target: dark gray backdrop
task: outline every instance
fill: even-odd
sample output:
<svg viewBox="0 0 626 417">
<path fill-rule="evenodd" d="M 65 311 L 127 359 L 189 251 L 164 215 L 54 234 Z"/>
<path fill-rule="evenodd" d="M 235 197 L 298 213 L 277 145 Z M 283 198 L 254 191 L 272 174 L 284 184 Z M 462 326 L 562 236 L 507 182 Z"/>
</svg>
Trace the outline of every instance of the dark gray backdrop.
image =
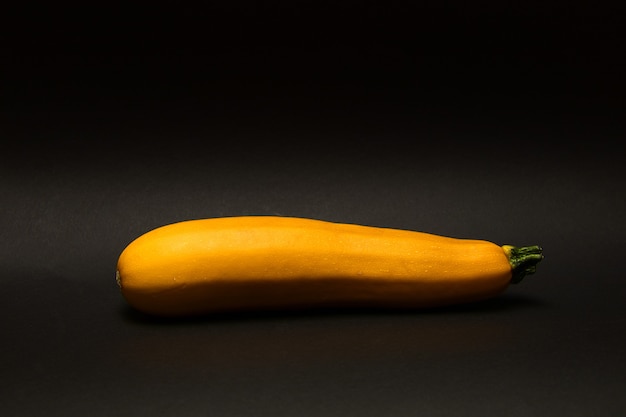
<svg viewBox="0 0 626 417">
<path fill-rule="evenodd" d="M 624 257 L 624 86 L 618 10 L 596 6 L 585 9 L 566 4 L 439 3 L 419 6 L 400 3 L 240 3 L 195 10 L 162 6 L 144 10 L 81 8 L 71 13 L 54 8 L 9 12 L 2 79 L 1 230 L 0 274 L 3 341 L 0 356 L 0 408 L 5 416 L 49 415 L 390 416 L 421 415 L 576 416 L 625 414 Z M 114 280 L 116 257 L 133 238 L 155 227 L 180 220 L 247 214 L 276 214 L 407 229 L 521 245 L 541 244 L 546 257 L 535 274 L 494 300 L 474 305 L 411 314 L 356 311 L 231 316 L 185 321 L 157 321 L 131 311 L 120 296 Z"/>
</svg>

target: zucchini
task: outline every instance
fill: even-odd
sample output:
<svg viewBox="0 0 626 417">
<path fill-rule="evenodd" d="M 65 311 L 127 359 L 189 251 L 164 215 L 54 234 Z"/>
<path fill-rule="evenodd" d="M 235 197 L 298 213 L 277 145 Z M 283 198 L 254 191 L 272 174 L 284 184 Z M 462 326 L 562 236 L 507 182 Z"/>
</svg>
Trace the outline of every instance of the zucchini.
<svg viewBox="0 0 626 417">
<path fill-rule="evenodd" d="M 354 307 L 403 309 L 426 308 L 483 300 L 500 294 L 512 283 L 519 282 L 524 276 L 535 272 L 536 264 L 544 257 L 539 246 L 517 247 L 506 245 L 502 246 L 483 240 L 460 239 L 413 231 L 330 222 L 303 218 L 268 216 L 244 216 L 185 221 L 157 228 L 137 238 L 124 249 L 118 260 L 116 277 L 123 296 L 132 307 L 145 313 L 162 316 L 185 316 L 234 311 Z"/>
</svg>

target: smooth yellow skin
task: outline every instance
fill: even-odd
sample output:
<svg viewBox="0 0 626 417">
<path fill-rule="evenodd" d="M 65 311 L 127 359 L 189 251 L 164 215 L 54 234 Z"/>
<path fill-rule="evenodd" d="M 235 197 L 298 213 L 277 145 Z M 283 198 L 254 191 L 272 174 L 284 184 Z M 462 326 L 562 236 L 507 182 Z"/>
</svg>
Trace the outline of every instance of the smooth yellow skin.
<svg viewBox="0 0 626 417">
<path fill-rule="evenodd" d="M 125 298 L 136 309 L 150 314 L 166 316 L 196 315 L 215 312 L 333 307 L 425 308 L 485 299 L 501 293 L 509 285 L 512 273 L 508 259 L 502 247 L 486 241 L 458 239 L 411 231 L 336 223 L 308 219 L 270 216 L 249 216 L 186 221 L 161 227 L 142 235 L 125 248 L 117 263 L 117 279 Z"/>
</svg>

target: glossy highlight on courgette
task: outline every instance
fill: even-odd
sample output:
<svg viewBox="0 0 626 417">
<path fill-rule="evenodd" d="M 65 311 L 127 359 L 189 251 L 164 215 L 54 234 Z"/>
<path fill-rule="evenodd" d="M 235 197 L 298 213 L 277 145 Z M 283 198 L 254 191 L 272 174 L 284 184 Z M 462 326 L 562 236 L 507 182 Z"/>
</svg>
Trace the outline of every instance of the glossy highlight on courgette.
<svg viewBox="0 0 626 417">
<path fill-rule="evenodd" d="M 534 273 L 537 263 L 544 258 L 540 246 L 517 247 L 509 245 L 502 246 L 483 240 L 461 239 L 414 231 L 331 222 L 303 218 L 272 216 L 242 216 L 183 221 L 153 229 L 133 241 L 122 251 L 117 264 L 116 278 L 123 296 L 132 307 L 146 313 L 159 316 L 189 316 L 229 312 L 323 308 L 363 308 L 406 309 L 426 308 L 479 301 L 496 296 L 528 274 Z"/>
</svg>

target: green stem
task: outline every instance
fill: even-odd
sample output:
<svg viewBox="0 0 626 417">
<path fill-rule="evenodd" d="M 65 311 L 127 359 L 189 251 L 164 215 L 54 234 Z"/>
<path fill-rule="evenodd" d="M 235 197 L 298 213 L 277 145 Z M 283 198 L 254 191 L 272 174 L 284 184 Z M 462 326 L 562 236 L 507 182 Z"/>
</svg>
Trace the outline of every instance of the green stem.
<svg viewBox="0 0 626 417">
<path fill-rule="evenodd" d="M 502 247 L 510 262 L 512 270 L 512 276 L 511 283 L 518 283 L 527 275 L 533 274 L 536 270 L 536 266 L 544 257 L 542 253 L 542 248 L 538 246 L 517 247 L 509 245 L 504 245 Z"/>
</svg>

